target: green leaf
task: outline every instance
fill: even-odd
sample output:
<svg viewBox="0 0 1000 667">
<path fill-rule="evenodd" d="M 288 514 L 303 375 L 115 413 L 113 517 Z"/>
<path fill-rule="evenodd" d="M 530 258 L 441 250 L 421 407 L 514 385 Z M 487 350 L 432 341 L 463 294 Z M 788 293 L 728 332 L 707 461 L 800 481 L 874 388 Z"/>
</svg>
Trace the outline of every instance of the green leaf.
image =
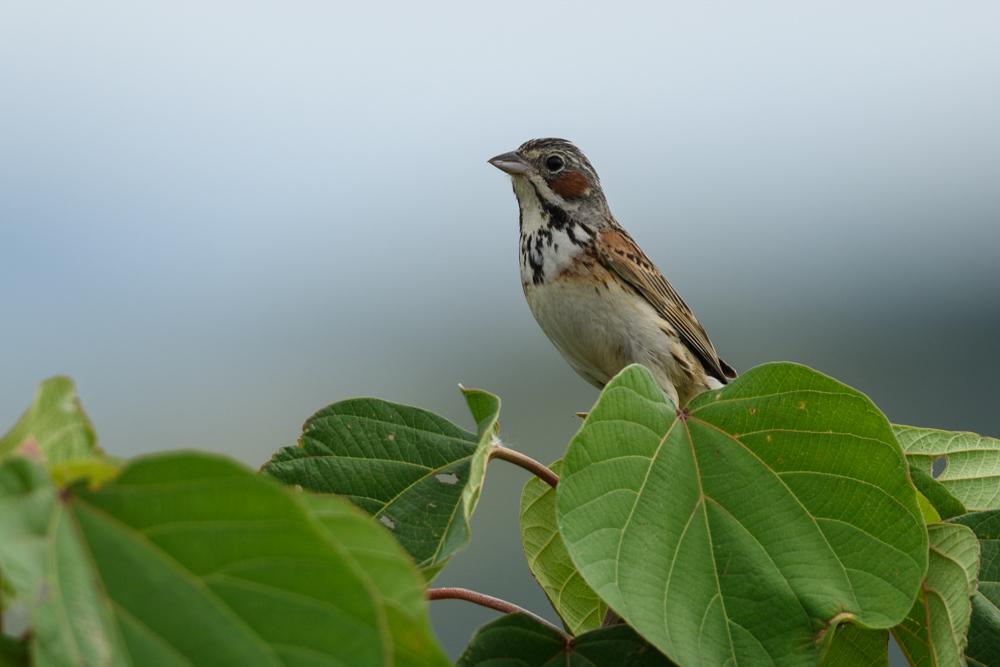
<svg viewBox="0 0 1000 667">
<path fill-rule="evenodd" d="M 754 368 L 723 389 L 700 394 L 682 412 L 670 404 L 646 368 L 630 365 L 608 384 L 566 453 L 557 499 L 559 528 L 576 566 L 598 595 L 652 643 L 681 664 L 815 665 L 837 623 L 850 619 L 874 628 L 895 626 L 908 612 L 927 567 L 927 534 L 903 454 L 884 415 L 862 394 L 806 367 L 783 363 Z"/>
<path fill-rule="evenodd" d="M 462 389 L 478 426 L 478 434 L 471 433 L 428 411 L 371 398 L 352 399 L 332 404 L 313 415 L 305 424 L 299 446 L 282 448 L 263 467 L 261 472 L 289 485 L 297 485 L 314 492 L 343 495 L 387 526 L 430 580 L 447 562 L 453 554 L 464 548 L 470 538 L 469 519 L 479 498 L 489 454 L 495 435 L 501 401 L 488 392 Z"/>
<path fill-rule="evenodd" d="M 304 494 L 301 498 L 313 514 L 344 547 L 376 587 L 384 602 L 388 625 L 393 638 L 394 659 L 392 663 L 398 667 L 409 665 L 416 667 L 446 666 L 451 664 L 434 638 L 428 615 L 424 580 L 409 556 L 387 530 L 358 508 L 334 496 L 313 494 Z"/>
<path fill-rule="evenodd" d="M 935 479 L 958 501 L 970 511 L 1000 509 L 1000 440 L 989 438 L 966 432 L 953 432 L 893 425 L 896 435 L 907 456 L 911 469 L 917 469 L 932 477 L 932 464 L 941 457 L 946 460 L 945 469 Z M 930 494 L 924 492 L 932 502 L 935 502 Z"/>
<path fill-rule="evenodd" d="M 80 484 L 59 495 L 42 471 L 30 461 L 15 458 L 0 469 L 0 564 L 5 572 L 16 573 L 35 626 L 34 658 L 38 664 L 89 664 L 156 665 L 328 665 L 446 664 L 427 627 L 426 607 L 418 595 L 423 583 L 407 557 L 378 540 L 342 499 L 308 500 L 222 457 L 196 453 L 176 453 L 139 458 L 130 463 L 117 479 L 94 491 Z M 47 569 L 32 571 L 30 560 L 41 555 Z M 50 662 L 42 662 L 41 651 L 48 650 Z M 317 505 L 321 518 L 309 511 Z"/>
<path fill-rule="evenodd" d="M 929 525 L 930 551 L 929 567 L 925 580 L 907 617 L 891 631 L 912 665 L 924 665 L 931 667 L 961 666 L 971 609 L 971 598 L 976 590 L 979 561 L 979 545 L 971 529 L 963 525 L 940 523 Z"/>
<path fill-rule="evenodd" d="M 972 601 L 971 619 L 967 635 L 968 643 L 964 653 L 969 666 L 990 667 L 1000 664 L 1000 509 L 967 514 L 949 521 L 969 527 L 980 541 L 980 561 L 978 591 Z"/>
<path fill-rule="evenodd" d="M 938 523 L 942 521 L 942 519 L 939 513 L 926 497 L 918 490 L 917 495 L 917 500 L 920 507 L 922 516 L 926 524 Z"/>
<path fill-rule="evenodd" d="M 469 646 L 457 662 L 457 667 L 475 667 L 481 665 L 492 667 L 546 667 L 557 664 L 573 667 L 670 667 L 674 664 L 644 640 L 630 627 L 622 625 L 596 630 L 571 638 L 531 616 L 513 612 L 481 627 L 474 635 Z"/>
<path fill-rule="evenodd" d="M 29 667 L 30 663 L 26 642 L 22 641 L 10 636 L 0 634 L 0 667 Z"/>
<path fill-rule="evenodd" d="M 830 646 L 821 662 L 821 667 L 889 667 L 888 658 L 888 649 L 889 631 L 884 629 L 871 629 L 863 628 L 852 623 L 843 623 L 837 626 Z"/>
<path fill-rule="evenodd" d="M 520 516 L 522 542 L 529 568 L 535 578 L 541 586 L 569 632 L 575 636 L 599 628 L 607 607 L 579 574 L 559 533 L 556 518 L 556 490 L 536 477 L 532 477 L 525 486 L 521 497 Z M 552 471 L 559 475 L 562 464 L 561 459 L 548 466 Z"/>
<path fill-rule="evenodd" d="M 931 475 L 921 468 L 915 467 L 911 463 L 910 470 L 911 480 L 918 491 L 934 509 L 941 519 L 926 522 L 931 523 L 947 519 L 967 513 L 966 509 L 959 500 L 952 495 L 943 484 L 934 479 Z"/>
<path fill-rule="evenodd" d="M 72 380 L 66 377 L 53 377 L 40 384 L 31 405 L 15 425 L 0 441 L 0 461 L 15 453 L 35 459 L 47 465 L 54 479 L 63 486 L 76 479 L 87 479 L 97 485 L 116 475 L 121 463 L 107 456 L 96 445 L 96 434 L 75 393 Z"/>
<path fill-rule="evenodd" d="M 88 457 L 95 447 L 96 435 L 75 394 L 72 379 L 65 377 L 53 377 L 40 384 L 31 405 L 16 424 L 0 441 L 0 457 L 7 456 L 19 447 L 35 445 L 48 462 L 53 462 Z"/>
<path fill-rule="evenodd" d="M 0 465 L 0 569 L 29 610 L 34 626 L 30 644 L 34 663 L 40 665 L 123 665 L 120 638 L 115 631 L 112 612 L 101 592 L 99 580 L 88 565 L 86 552 L 75 533 L 73 522 L 67 515 L 58 490 L 41 465 L 27 458 L 14 457 Z"/>
</svg>

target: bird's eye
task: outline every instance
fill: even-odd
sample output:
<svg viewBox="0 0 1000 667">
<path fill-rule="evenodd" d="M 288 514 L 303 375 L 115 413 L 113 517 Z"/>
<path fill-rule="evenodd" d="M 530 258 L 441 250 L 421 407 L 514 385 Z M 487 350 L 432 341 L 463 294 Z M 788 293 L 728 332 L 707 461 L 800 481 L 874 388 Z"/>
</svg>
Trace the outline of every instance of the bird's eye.
<svg viewBox="0 0 1000 667">
<path fill-rule="evenodd" d="M 551 155 L 546 161 L 546 166 L 550 172 L 554 172 L 558 171 L 564 166 L 564 162 L 562 158 L 557 155 Z"/>
</svg>

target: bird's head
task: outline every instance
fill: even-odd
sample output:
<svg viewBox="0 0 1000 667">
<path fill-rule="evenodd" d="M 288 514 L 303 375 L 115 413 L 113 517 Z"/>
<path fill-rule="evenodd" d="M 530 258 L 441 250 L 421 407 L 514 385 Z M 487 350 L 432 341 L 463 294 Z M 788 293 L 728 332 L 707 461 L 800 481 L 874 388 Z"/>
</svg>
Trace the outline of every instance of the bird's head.
<svg viewBox="0 0 1000 667">
<path fill-rule="evenodd" d="M 588 218 L 592 215 L 610 215 L 597 174 L 590 162 L 578 148 L 568 141 L 556 138 L 543 138 L 527 141 L 515 151 L 499 155 L 489 160 L 490 164 L 511 175 L 515 192 L 522 210 L 537 204 L 544 209 L 555 207 L 581 218 Z"/>
</svg>

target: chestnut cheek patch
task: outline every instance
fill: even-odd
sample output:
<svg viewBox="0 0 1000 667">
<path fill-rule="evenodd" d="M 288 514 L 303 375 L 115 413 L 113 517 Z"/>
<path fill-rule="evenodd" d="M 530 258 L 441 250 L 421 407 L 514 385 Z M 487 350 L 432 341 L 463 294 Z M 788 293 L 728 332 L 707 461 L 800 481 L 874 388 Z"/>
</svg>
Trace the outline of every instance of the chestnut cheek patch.
<svg viewBox="0 0 1000 667">
<path fill-rule="evenodd" d="M 573 171 L 557 179 L 551 186 L 553 192 L 567 200 L 575 199 L 581 196 L 588 190 L 589 186 L 587 178 L 580 172 Z"/>
</svg>

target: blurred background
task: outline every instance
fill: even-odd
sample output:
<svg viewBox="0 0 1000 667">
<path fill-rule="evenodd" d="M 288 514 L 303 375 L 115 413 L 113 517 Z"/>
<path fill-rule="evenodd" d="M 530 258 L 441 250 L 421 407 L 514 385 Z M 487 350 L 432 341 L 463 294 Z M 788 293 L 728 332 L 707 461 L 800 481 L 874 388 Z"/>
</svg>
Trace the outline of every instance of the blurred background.
<svg viewBox="0 0 1000 667">
<path fill-rule="evenodd" d="M 598 393 L 571 371 L 534 322 L 521 293 L 517 255 L 517 207 L 507 177 L 485 161 L 536 136 L 565 136 L 586 152 L 600 173 L 612 210 L 696 312 L 723 358 L 740 371 L 774 359 L 805 363 L 868 394 L 893 422 L 1000 436 L 1000 264 L 1000 4 L 986 2 L 718 3 L 444 3 L 242 2 L 3 3 L 0 21 L 0 432 L 28 406 L 38 381 L 55 374 L 72 375 L 105 449 L 119 457 L 178 447 L 219 450 L 258 468 L 279 447 L 295 443 L 303 420 L 327 403 L 367 394 L 428 408 L 472 429 L 457 383 L 490 390 L 503 397 L 502 436 L 507 444 L 546 463 L 559 458 Z M 516 517 L 525 471 L 494 461 L 473 524 L 473 542 L 436 581 L 496 595 L 555 619 L 524 563 Z M 452 657 L 461 652 L 474 629 L 497 615 L 460 601 L 439 601 L 431 606 L 436 629 Z"/>
</svg>

